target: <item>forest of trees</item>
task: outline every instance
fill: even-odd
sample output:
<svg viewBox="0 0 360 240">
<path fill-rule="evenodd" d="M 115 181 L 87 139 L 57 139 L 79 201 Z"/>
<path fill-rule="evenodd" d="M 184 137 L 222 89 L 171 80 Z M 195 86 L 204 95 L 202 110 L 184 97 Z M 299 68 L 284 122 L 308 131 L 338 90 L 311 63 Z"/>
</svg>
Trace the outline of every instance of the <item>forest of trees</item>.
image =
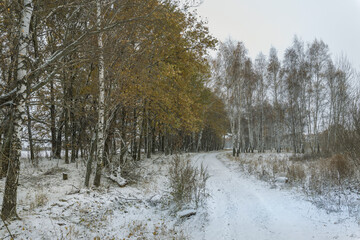
<svg viewBox="0 0 360 240">
<path fill-rule="evenodd" d="M 16 219 L 17 189 L 19 181 L 21 152 L 27 150 L 32 165 L 37 166 L 39 151 L 49 151 L 51 159 L 61 159 L 68 164 L 86 164 L 85 186 L 100 186 L 102 172 L 117 168 L 129 161 L 139 161 L 158 152 L 168 155 L 173 153 L 218 150 L 223 148 L 226 134 L 231 132 L 234 157 L 241 152 L 267 151 L 322 154 L 346 153 L 355 159 L 360 159 L 360 103 L 355 83 L 360 79 L 345 56 L 332 57 L 328 45 L 319 39 L 306 44 L 296 36 L 290 47 L 286 49 L 282 61 L 278 57 L 276 48 L 271 48 L 268 57 L 261 53 L 252 61 L 243 43 L 230 40 L 218 44 L 217 56 L 213 58 L 208 57 L 208 50 L 216 48 L 217 40 L 211 36 L 205 22 L 192 11 L 195 1 L 147 0 L 66 0 L 52 1 L 30 0 L 6 0 L 0 2 L 0 178 L 6 178 L 1 216 L 3 220 Z"/>
<path fill-rule="evenodd" d="M 343 56 L 332 58 L 328 46 L 322 41 L 316 39 L 312 42 L 306 44 L 295 35 L 292 45 L 285 50 L 283 60 L 280 61 L 275 48 L 271 48 L 268 57 L 260 53 L 253 62 L 248 56 L 247 50 L 243 43 L 229 40 L 220 44 L 217 57 L 212 61 L 213 71 L 213 84 L 219 96 L 224 100 L 230 121 L 230 130 L 233 137 L 233 155 L 239 155 L 239 152 L 254 152 L 255 149 L 260 152 L 267 150 L 282 151 L 292 151 L 296 153 L 321 153 L 328 154 L 348 152 L 354 152 L 359 139 L 359 101 L 356 89 L 356 84 L 359 80 L 358 76 L 347 59 Z"/>
<path fill-rule="evenodd" d="M 30 0 L 5 0 L 0 3 L 0 178 L 7 177 L 1 214 L 4 221 L 16 217 L 17 189 L 19 178 L 21 150 L 30 151 L 30 159 L 35 166 L 38 162 L 36 155 L 39 150 L 50 149 L 52 159 L 62 159 L 67 163 L 78 163 L 77 159 L 82 159 L 87 165 L 87 173 L 83 183 L 89 187 L 91 173 L 95 173 L 93 186 L 99 186 L 103 169 L 109 166 L 118 166 L 127 160 L 138 161 L 144 156 L 151 157 L 151 153 L 162 152 L 169 154 L 179 151 L 215 150 L 223 147 L 223 137 L 228 127 L 225 108 L 221 98 L 214 94 L 208 86 L 211 72 L 207 58 L 207 50 L 215 47 L 216 41 L 209 33 L 207 27 L 190 9 L 187 4 L 164 0 L 70 0 L 52 1 Z"/>
</svg>

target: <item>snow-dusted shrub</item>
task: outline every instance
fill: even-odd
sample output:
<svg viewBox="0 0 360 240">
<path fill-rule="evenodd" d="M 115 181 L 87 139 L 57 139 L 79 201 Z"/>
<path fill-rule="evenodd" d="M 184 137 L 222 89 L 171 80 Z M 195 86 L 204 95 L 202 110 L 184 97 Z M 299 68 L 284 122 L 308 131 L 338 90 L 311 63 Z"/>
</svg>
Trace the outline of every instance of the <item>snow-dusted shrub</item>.
<svg viewBox="0 0 360 240">
<path fill-rule="evenodd" d="M 279 154 L 251 154 L 247 153 L 235 158 L 228 154 L 228 158 L 239 163 L 239 169 L 250 174 L 255 176 L 264 181 L 277 184 L 282 183 L 292 187 L 296 187 L 304 192 L 311 202 L 317 206 L 330 212 L 335 211 L 348 211 L 350 215 L 357 216 L 360 220 L 360 209 L 358 196 L 360 192 L 360 183 L 359 172 L 355 161 L 353 161 L 351 156 L 342 154 L 330 156 L 326 153 L 304 154 L 291 155 L 287 154 L 283 155 Z"/>
<path fill-rule="evenodd" d="M 121 175 L 121 176 L 132 182 L 136 182 L 140 178 L 138 168 L 139 167 L 137 162 L 136 162 L 132 159 L 128 159 L 121 164 L 120 163 Z M 118 167 L 115 168 L 118 169 Z"/>
<path fill-rule="evenodd" d="M 336 154 L 330 158 L 323 158 L 313 162 L 309 164 L 310 172 L 309 170 L 310 175 L 309 182 L 310 186 L 315 184 L 310 182 L 315 180 L 313 179 L 320 179 L 315 181 L 320 183 L 325 187 L 333 187 L 337 186 L 342 185 L 344 181 L 347 182 L 351 182 L 355 175 L 354 167 L 352 163 L 346 156 L 340 154 Z"/>
<path fill-rule="evenodd" d="M 109 168 L 109 175 L 121 179 L 125 180 L 126 178 L 126 182 L 131 183 L 136 183 L 140 178 L 139 163 L 135 161 L 131 158 L 125 158 L 124 156 L 124 160 L 121 162 L 118 160 L 119 156 L 117 155 L 112 155 L 109 159 L 108 164 L 109 162 L 108 170 Z"/>
<path fill-rule="evenodd" d="M 195 183 L 194 196 L 194 200 L 196 208 L 200 206 L 198 205 L 203 205 L 206 198 L 209 196 L 206 190 L 206 183 L 209 177 L 210 177 L 208 173 L 206 168 L 201 164 L 199 171 L 194 171 L 197 172 L 197 175 Z"/>
<path fill-rule="evenodd" d="M 40 192 L 35 194 L 35 198 L 33 202 L 30 203 L 30 209 L 34 209 L 38 207 L 42 207 L 46 205 L 48 202 L 48 198 L 46 194 L 42 192 Z"/>
<path fill-rule="evenodd" d="M 200 169 L 192 165 L 190 159 L 181 157 L 177 154 L 172 160 L 169 169 L 169 176 L 172 200 L 176 205 L 177 210 L 180 210 L 183 206 L 187 205 L 192 204 L 197 208 L 200 204 L 204 203 L 204 201 L 208 195 L 206 191 L 206 183 L 209 177 L 209 175 L 206 168 L 201 165 Z"/>
<path fill-rule="evenodd" d="M 339 180 L 347 178 L 352 178 L 354 175 L 354 167 L 352 163 L 348 158 L 343 155 L 339 154 L 336 154 L 338 155 L 334 155 L 330 160 L 329 165 L 329 170 L 331 173 L 333 179 L 339 179 Z"/>
<path fill-rule="evenodd" d="M 352 161 L 344 155 L 337 154 L 329 158 L 320 159 L 311 163 L 307 172 L 308 176 L 308 180 L 304 188 L 304 190 L 313 202 L 318 206 L 330 212 L 333 211 L 338 211 L 347 210 L 352 215 L 358 214 L 357 206 L 358 204 L 357 195 L 359 191 L 359 182 L 356 176 L 355 168 Z"/>
<path fill-rule="evenodd" d="M 321 175 L 320 175 L 315 167 L 310 167 L 309 175 L 308 180 L 308 186 L 303 190 L 307 191 L 308 195 L 319 195 L 323 193 L 323 191 Z"/>
<path fill-rule="evenodd" d="M 295 183 L 293 182 L 298 182 L 303 183 L 306 179 L 306 175 L 304 166 L 302 164 L 298 164 L 292 163 L 294 164 L 290 164 L 287 168 L 287 171 L 286 176 L 289 180 L 290 182 Z"/>
</svg>

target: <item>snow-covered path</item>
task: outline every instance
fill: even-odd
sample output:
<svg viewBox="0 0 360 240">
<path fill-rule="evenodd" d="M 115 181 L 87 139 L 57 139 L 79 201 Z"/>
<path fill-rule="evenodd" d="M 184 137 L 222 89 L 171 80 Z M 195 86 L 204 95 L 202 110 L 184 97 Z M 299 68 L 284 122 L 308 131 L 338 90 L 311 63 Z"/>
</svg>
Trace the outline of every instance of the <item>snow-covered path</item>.
<svg viewBox="0 0 360 240">
<path fill-rule="evenodd" d="M 326 240 L 333 239 L 350 240 L 360 239 L 360 233 L 359 226 L 352 220 L 342 220 L 335 214 L 330 214 L 318 209 L 310 203 L 304 200 L 298 195 L 285 191 L 274 189 L 270 189 L 269 186 L 262 182 L 245 176 L 232 166 L 222 153 L 207 153 L 194 156 L 194 160 L 198 163 L 202 163 L 208 167 L 208 171 L 211 176 L 208 182 L 208 186 L 211 196 L 208 202 L 209 217 L 204 229 L 200 229 L 192 233 L 193 239 L 219 239 L 270 240 L 274 239 L 279 240 L 295 240 L 322 239 Z"/>
</svg>

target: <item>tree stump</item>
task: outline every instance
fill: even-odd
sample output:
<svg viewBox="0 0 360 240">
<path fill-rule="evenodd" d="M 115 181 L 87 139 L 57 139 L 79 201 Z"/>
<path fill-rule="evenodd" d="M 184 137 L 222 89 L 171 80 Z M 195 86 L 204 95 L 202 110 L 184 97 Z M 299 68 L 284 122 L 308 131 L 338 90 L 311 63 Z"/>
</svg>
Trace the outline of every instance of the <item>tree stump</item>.
<svg viewBox="0 0 360 240">
<path fill-rule="evenodd" d="M 63 180 L 68 180 L 68 174 L 67 173 L 63 173 Z"/>
</svg>

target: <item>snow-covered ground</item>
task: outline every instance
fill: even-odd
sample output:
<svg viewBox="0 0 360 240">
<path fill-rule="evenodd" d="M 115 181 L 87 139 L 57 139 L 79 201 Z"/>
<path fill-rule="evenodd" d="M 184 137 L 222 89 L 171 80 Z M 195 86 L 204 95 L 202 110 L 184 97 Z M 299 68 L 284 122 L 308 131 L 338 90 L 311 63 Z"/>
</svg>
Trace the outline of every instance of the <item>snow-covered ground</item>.
<svg viewBox="0 0 360 240">
<path fill-rule="evenodd" d="M 164 207 L 162 203 L 168 191 L 167 176 L 166 178 L 169 157 L 157 156 L 151 159 L 144 160 L 137 168 L 138 181 L 122 188 L 104 177 L 102 179 L 102 187 L 98 189 L 88 189 L 84 187 L 85 166 L 83 162 L 79 162 L 77 169 L 75 163 L 66 164 L 62 161 L 41 159 L 39 165 L 36 169 L 26 159 L 22 161 L 18 192 L 18 213 L 22 220 L 12 221 L 8 226 L 12 236 L 16 239 L 92 239 L 96 238 L 105 239 L 166 239 L 170 236 L 177 236 L 177 239 L 183 239 L 185 235 L 182 230 L 175 225 L 178 220 L 177 216 L 170 216 L 168 209 Z M 11 239 L 10 234 L 0 221 L 0 239 Z M 1 179 L 0 184 L 0 205 L 2 200 L 5 179 Z M 68 173 L 69 179 L 64 181 L 62 177 L 64 173 Z"/>
<path fill-rule="evenodd" d="M 273 239 L 280 240 L 297 239 L 301 240 L 314 239 L 322 239 L 326 240 L 333 239 L 360 239 L 360 228 L 355 220 L 339 214 L 328 214 L 323 210 L 317 208 L 309 202 L 304 200 L 301 195 L 293 192 L 282 190 L 269 188 L 269 185 L 254 178 L 243 175 L 237 168 L 236 164 L 233 164 L 221 154 L 217 153 L 195 155 L 197 162 L 202 162 L 206 165 L 211 176 L 208 183 L 211 196 L 208 203 L 208 223 L 204 229 L 192 234 L 194 239 L 235 239 L 260 240 Z"/>
<path fill-rule="evenodd" d="M 228 159 L 225 152 L 190 154 L 194 163 L 207 165 L 210 176 L 208 183 L 208 190 L 211 196 L 208 200 L 205 208 L 198 209 L 196 215 L 184 218 L 173 212 L 167 203 L 169 194 L 168 173 L 169 157 L 159 156 L 145 160 L 138 166 L 138 181 L 121 188 L 103 178 L 103 187 L 99 189 L 87 189 L 83 187 L 84 175 L 83 163 L 66 165 L 61 162 L 41 160 L 38 168 L 33 167 L 25 161 L 22 165 L 19 190 L 18 210 L 21 220 L 11 222 L 8 227 L 15 239 L 93 239 L 97 237 L 104 239 L 243 239 L 251 240 L 280 239 L 360 239 L 360 228 L 355 219 L 343 213 L 327 213 L 307 201 L 301 193 L 294 190 L 271 189 L 270 185 L 240 171 L 237 163 Z M 0 239 L 10 239 L 10 234 L 0 222 Z M 0 200 L 1 202 L 5 182 L 3 178 L 0 182 Z M 68 173 L 69 180 L 62 180 L 62 172 Z"/>
</svg>

